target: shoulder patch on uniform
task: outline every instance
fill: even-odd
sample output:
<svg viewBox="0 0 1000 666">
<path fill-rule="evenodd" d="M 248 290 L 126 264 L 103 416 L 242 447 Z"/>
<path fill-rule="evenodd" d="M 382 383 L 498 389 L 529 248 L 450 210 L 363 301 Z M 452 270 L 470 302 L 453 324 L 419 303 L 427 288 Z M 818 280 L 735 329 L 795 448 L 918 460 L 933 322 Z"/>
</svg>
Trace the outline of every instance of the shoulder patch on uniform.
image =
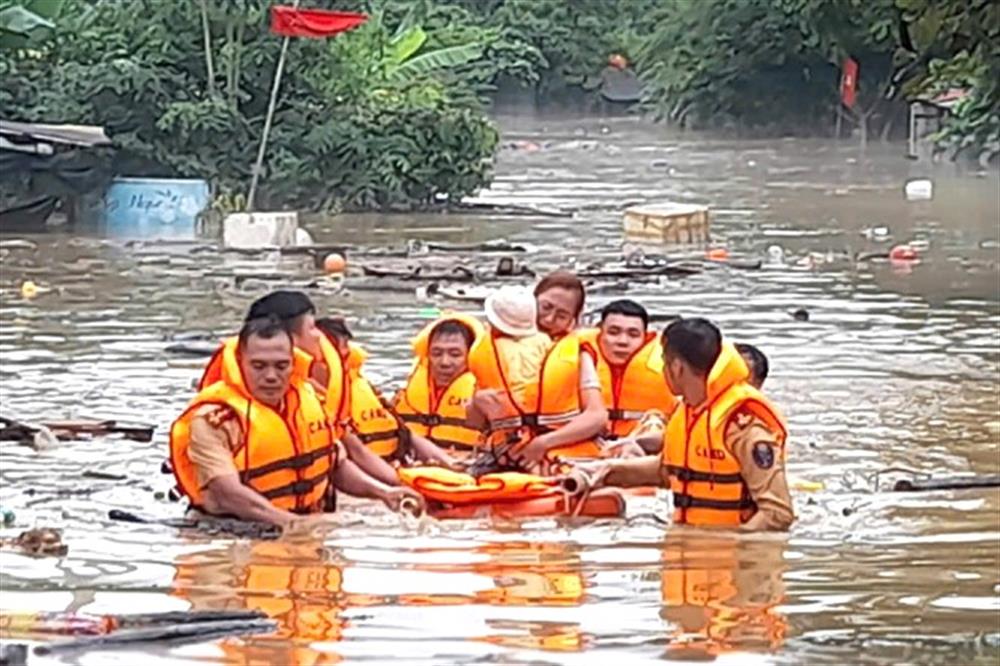
<svg viewBox="0 0 1000 666">
<path fill-rule="evenodd" d="M 775 458 L 774 447 L 770 444 L 765 442 L 758 442 L 753 446 L 752 455 L 755 464 L 762 469 L 769 469 L 774 466 Z"/>
<path fill-rule="evenodd" d="M 739 410 L 732 419 L 733 424 L 742 429 L 748 427 L 754 420 L 754 415 L 746 410 Z"/>
<path fill-rule="evenodd" d="M 236 418 L 236 413 L 228 406 L 219 405 L 206 413 L 205 416 L 206 421 L 213 427 L 217 428 L 226 422 Z"/>
</svg>

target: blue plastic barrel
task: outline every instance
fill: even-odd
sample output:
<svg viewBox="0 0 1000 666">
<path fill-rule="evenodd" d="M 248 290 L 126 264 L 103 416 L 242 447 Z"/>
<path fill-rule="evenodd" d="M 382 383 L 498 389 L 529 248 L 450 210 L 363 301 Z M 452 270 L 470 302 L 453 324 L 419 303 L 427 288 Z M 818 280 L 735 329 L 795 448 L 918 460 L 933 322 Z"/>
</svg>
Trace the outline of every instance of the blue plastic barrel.
<svg viewBox="0 0 1000 666">
<path fill-rule="evenodd" d="M 194 239 L 196 235 L 196 216 L 211 202 L 208 182 L 198 179 L 115 178 L 105 194 L 105 223 L 108 234 L 113 237 L 133 239 Z"/>
</svg>

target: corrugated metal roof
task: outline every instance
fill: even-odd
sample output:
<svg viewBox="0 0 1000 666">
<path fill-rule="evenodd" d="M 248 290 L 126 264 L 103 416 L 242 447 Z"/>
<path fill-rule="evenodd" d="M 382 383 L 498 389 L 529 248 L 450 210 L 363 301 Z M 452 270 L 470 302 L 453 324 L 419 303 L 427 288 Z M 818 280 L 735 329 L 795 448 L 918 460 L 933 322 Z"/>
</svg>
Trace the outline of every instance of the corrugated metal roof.
<svg viewBox="0 0 1000 666">
<path fill-rule="evenodd" d="M 0 134 L 9 138 L 86 147 L 91 147 L 111 145 L 111 141 L 105 134 L 103 128 L 96 126 L 39 124 L 0 120 Z"/>
</svg>

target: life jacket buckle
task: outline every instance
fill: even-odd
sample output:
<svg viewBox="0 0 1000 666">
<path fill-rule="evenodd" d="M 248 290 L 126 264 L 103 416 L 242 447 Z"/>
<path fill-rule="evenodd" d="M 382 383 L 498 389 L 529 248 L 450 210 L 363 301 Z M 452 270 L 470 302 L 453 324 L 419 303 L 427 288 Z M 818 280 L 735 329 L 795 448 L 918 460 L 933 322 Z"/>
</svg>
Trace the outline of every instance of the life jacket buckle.
<svg viewBox="0 0 1000 666">
<path fill-rule="evenodd" d="M 291 494 L 295 496 L 303 495 L 312 490 L 315 485 L 306 480 L 295 481 L 290 487 Z"/>
</svg>

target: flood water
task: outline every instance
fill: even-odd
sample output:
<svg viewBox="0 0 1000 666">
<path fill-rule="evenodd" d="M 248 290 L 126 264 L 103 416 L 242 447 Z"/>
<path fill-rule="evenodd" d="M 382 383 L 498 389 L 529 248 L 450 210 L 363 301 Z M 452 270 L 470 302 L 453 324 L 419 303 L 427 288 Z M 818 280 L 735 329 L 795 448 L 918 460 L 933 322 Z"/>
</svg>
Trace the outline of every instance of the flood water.
<svg viewBox="0 0 1000 666">
<path fill-rule="evenodd" d="M 859 149 L 822 140 L 733 141 L 672 132 L 631 119 L 502 119 L 505 142 L 525 141 L 500 152 L 495 183 L 484 199 L 573 210 L 573 218 L 503 215 L 341 216 L 309 227 L 318 242 L 400 247 L 408 238 L 451 243 L 506 239 L 529 249 L 516 257 L 536 271 L 614 262 L 636 246 L 622 238 L 621 214 L 627 203 L 669 200 L 711 205 L 713 245 L 727 247 L 735 259 L 767 259 L 770 246 L 781 246 L 784 260 L 753 270 L 708 265 L 698 276 L 606 288 L 591 297 L 588 310 L 628 292 L 656 315 L 700 315 L 715 319 L 733 339 L 755 342 L 770 356 L 772 372 L 765 389 L 786 412 L 790 423 L 790 472 L 826 488 L 794 495 L 798 520 L 789 535 L 750 537 L 669 528 L 652 517 L 668 515 L 666 495 L 631 499 L 627 520 L 567 523 L 544 518 L 518 523 L 414 521 L 362 503 L 346 503 L 338 526 L 315 540 L 267 542 L 108 521 L 107 510 L 118 507 L 156 517 L 179 517 L 183 507 L 153 495 L 172 484 L 160 471 L 169 424 L 187 402 L 201 362 L 163 351 L 175 334 L 224 334 L 236 328 L 248 303 L 272 287 L 307 285 L 321 311 L 348 313 L 358 339 L 373 353 L 368 372 L 389 393 L 407 375 L 407 339 L 440 307 L 470 307 L 410 290 L 367 289 L 322 278 L 306 260 L 224 254 L 213 245 L 177 247 L 67 234 L 3 236 L 0 282 L 0 402 L 4 414 L 25 420 L 100 416 L 157 425 L 151 445 L 110 438 L 71 442 L 43 451 L 0 443 L 0 503 L 18 516 L 4 537 L 34 526 L 62 527 L 68 555 L 39 559 L 0 551 L 0 609 L 123 613 L 189 609 L 260 608 L 279 620 L 275 635 L 37 657 L 31 663 L 144 664 L 519 663 L 554 664 L 642 663 L 716 659 L 717 663 L 836 664 L 995 664 L 1000 657 L 1000 493 L 995 489 L 900 494 L 875 486 L 874 473 L 893 467 L 936 476 L 1000 474 L 1000 218 L 997 175 L 936 176 L 932 202 L 905 202 L 902 183 L 919 173 L 896 146 Z M 431 253 L 411 260 L 382 258 L 359 251 L 349 256 L 351 264 L 492 267 L 498 257 Z M 917 265 L 856 258 L 915 238 L 930 245 Z M 19 287 L 26 279 L 53 290 L 25 300 Z M 120 474 L 124 481 L 85 478 L 86 470 Z M 797 308 L 809 311 L 807 322 L 790 316 Z"/>
</svg>

